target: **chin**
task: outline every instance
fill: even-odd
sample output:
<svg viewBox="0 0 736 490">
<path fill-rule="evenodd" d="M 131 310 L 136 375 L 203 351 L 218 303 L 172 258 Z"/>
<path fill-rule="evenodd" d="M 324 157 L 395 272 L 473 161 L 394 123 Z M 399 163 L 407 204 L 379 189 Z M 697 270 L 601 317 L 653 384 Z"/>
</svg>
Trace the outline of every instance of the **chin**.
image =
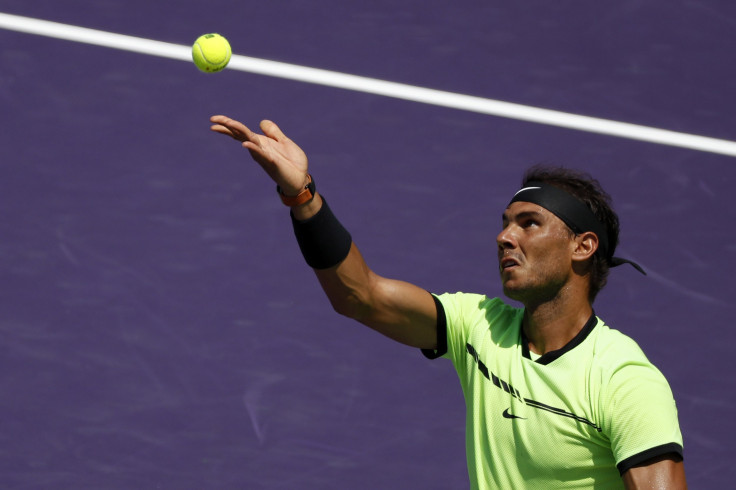
<svg viewBox="0 0 736 490">
<path fill-rule="evenodd" d="M 507 283 L 503 283 L 503 291 L 504 295 L 510 299 L 518 301 L 522 301 L 526 295 L 526 289 L 518 287 L 513 287 Z"/>
<path fill-rule="evenodd" d="M 520 285 L 515 286 L 509 282 L 505 282 L 503 286 L 504 295 L 510 299 L 521 303 L 527 306 L 534 304 L 539 304 L 553 300 L 559 295 L 562 284 L 553 283 L 545 285 L 538 285 L 534 284 Z"/>
</svg>

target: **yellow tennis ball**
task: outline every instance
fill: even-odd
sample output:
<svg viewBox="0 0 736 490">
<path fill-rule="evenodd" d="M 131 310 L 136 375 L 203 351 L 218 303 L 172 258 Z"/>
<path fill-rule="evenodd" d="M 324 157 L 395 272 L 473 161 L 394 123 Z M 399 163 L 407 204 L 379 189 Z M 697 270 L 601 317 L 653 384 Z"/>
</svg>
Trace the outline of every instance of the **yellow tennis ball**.
<svg viewBox="0 0 736 490">
<path fill-rule="evenodd" d="M 211 33 L 200 36 L 195 42 L 192 48 L 192 57 L 195 64 L 201 71 L 211 73 L 220 71 L 226 67 L 231 58 L 231 48 L 229 43 L 225 37 L 215 33 Z"/>
</svg>

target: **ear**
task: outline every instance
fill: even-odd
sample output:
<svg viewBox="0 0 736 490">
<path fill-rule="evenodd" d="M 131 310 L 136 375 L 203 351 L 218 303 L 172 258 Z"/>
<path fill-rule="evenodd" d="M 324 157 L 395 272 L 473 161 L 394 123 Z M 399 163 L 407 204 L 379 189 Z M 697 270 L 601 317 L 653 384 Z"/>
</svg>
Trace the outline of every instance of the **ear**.
<svg viewBox="0 0 736 490">
<path fill-rule="evenodd" d="M 597 235 L 595 233 L 588 231 L 575 236 L 574 241 L 574 246 L 572 260 L 579 262 L 585 261 L 591 258 L 597 250 L 599 244 Z"/>
</svg>

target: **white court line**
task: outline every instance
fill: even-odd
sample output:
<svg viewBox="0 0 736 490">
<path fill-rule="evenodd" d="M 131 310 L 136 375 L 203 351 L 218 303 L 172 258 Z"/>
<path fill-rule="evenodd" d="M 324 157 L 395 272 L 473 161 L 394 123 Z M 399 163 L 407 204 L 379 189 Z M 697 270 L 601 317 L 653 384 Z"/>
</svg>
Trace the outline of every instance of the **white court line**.
<svg viewBox="0 0 736 490">
<path fill-rule="evenodd" d="M 568 113 L 397 83 L 325 70 L 238 55 L 233 56 L 227 68 L 241 71 L 379 95 L 473 112 L 595 133 L 732 156 L 736 156 L 736 142 Z M 191 62 L 191 47 L 107 32 L 8 14 L 0 13 L 0 28 L 56 38 Z"/>
</svg>

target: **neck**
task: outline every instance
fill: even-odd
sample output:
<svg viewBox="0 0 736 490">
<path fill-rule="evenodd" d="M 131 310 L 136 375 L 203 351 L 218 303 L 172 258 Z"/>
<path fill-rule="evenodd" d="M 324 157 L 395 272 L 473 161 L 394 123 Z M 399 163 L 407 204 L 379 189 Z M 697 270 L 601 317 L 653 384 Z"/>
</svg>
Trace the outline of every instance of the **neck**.
<svg viewBox="0 0 736 490">
<path fill-rule="evenodd" d="M 585 295 L 564 287 L 554 299 L 538 304 L 525 305 L 525 309 L 522 327 L 529 342 L 529 349 L 533 352 L 540 355 L 560 349 L 572 340 L 582 329 L 592 314 L 592 306 Z"/>
</svg>

